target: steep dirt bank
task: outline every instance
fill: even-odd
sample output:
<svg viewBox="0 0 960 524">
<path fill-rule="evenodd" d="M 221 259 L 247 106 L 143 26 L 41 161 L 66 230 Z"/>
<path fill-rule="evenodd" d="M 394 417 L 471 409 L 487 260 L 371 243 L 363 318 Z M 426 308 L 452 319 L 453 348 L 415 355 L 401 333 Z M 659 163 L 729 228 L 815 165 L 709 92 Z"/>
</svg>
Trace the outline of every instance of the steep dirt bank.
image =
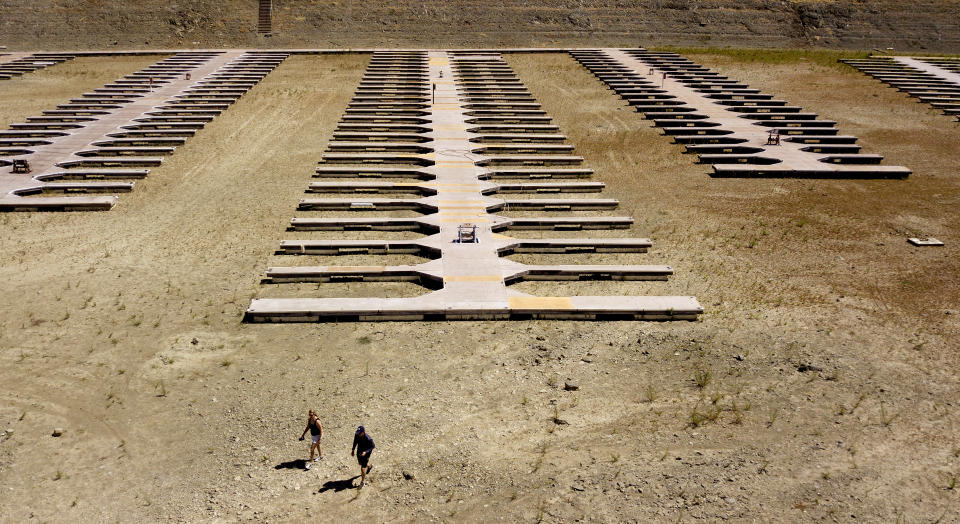
<svg viewBox="0 0 960 524">
<path fill-rule="evenodd" d="M 105 48 L 118 47 L 262 46 L 275 47 L 443 46 L 665 45 L 812 46 L 851 48 L 893 47 L 899 50 L 960 52 L 960 0 L 646 0 L 641 2 L 566 0 L 553 1 L 485 0 L 434 2 L 403 0 L 357 2 L 328 0 L 275 0 L 274 37 L 264 38 L 255 34 L 256 0 L 201 0 L 158 3 L 115 0 L 10 0 L 0 4 L 0 44 L 23 49 Z"/>
</svg>

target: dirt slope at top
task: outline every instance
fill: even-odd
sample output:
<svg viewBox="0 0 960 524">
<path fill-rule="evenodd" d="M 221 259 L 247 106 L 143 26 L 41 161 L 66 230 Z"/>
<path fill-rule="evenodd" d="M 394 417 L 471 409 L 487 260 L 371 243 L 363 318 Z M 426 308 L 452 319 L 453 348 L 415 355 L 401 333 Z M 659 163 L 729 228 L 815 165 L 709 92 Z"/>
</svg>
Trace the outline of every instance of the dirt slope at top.
<svg viewBox="0 0 960 524">
<path fill-rule="evenodd" d="M 274 36 L 267 38 L 256 35 L 256 0 L 206 0 L 155 2 L 131 2 L 124 0 L 8 0 L 0 4 L 0 44 L 23 49 L 194 47 L 226 46 L 305 47 L 420 46 L 450 47 L 467 46 L 540 46 L 670 44 L 688 45 L 789 46 L 808 45 L 849 48 L 893 47 L 899 50 L 955 52 L 960 50 L 960 0 L 648 0 L 629 2 L 618 0 L 563 0 L 553 1 L 485 0 L 432 2 L 371 0 L 363 2 L 328 0 L 274 0 Z"/>
</svg>

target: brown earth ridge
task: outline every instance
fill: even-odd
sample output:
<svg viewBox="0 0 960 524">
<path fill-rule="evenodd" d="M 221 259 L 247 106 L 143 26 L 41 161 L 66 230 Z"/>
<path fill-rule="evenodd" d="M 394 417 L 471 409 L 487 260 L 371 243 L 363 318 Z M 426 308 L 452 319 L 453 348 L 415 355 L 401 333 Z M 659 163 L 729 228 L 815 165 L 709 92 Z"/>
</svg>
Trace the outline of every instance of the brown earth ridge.
<svg viewBox="0 0 960 524">
<path fill-rule="evenodd" d="M 578 0 L 541 1 L 491 0 L 424 2 L 405 0 L 384 1 L 282 0 L 274 1 L 273 35 L 267 38 L 256 33 L 257 7 L 256 0 L 212 0 L 131 2 L 124 0 L 8 0 L 0 4 L 0 43 L 12 49 L 74 49 L 220 47 L 354 48 L 363 47 L 529 47 L 623 45 L 691 45 L 757 47 L 784 47 L 807 46 L 856 49 L 893 48 L 899 51 L 957 52 L 960 48 L 960 0 Z"/>
</svg>

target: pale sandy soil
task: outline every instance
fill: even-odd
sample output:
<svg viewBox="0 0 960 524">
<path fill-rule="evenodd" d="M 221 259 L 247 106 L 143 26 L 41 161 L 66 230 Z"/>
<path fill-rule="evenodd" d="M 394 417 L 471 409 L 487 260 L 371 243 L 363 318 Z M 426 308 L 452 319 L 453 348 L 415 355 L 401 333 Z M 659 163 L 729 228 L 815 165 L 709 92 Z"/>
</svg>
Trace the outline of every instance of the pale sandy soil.
<svg viewBox="0 0 960 524">
<path fill-rule="evenodd" d="M 482 322 L 289 325 L 265 326 L 239 323 L 250 298 L 281 291 L 259 283 L 281 239 L 317 161 L 366 64 L 365 56 L 293 57 L 167 160 L 109 213 L 0 216 L 0 429 L 14 430 L 0 441 L 0 521 L 274 521 L 361 518 L 370 521 L 685 521 L 694 519 L 747 521 L 946 522 L 957 520 L 958 424 L 958 196 L 958 124 L 861 75 L 808 62 L 742 64 L 707 56 L 719 69 L 840 122 L 841 132 L 859 135 L 865 148 L 917 172 L 907 181 L 714 180 L 566 55 L 517 55 L 508 58 L 587 161 L 637 224 L 633 233 L 655 239 L 652 253 L 623 260 L 673 264 L 678 274 L 668 283 L 522 284 L 529 291 L 696 294 L 708 312 L 696 323 Z M 361 491 L 348 488 L 357 466 L 348 453 L 354 427 L 362 422 L 377 442 L 370 484 Z M 318 409 L 325 427 L 325 458 L 308 473 L 299 468 L 307 447 L 298 441 L 307 408 Z M 419 293 L 407 286 L 350 285 L 333 293 Z M 948 247 L 916 250 L 904 241 L 915 234 L 940 237 Z M 563 391 L 568 379 L 580 390 Z"/>
<path fill-rule="evenodd" d="M 112 57 L 81 57 L 47 68 L 6 80 L 0 80 L 0 129 L 7 129 L 10 124 L 24 122 L 27 117 L 40 115 L 43 110 L 54 109 L 59 104 L 66 103 L 72 98 L 78 98 L 82 93 L 90 91 L 163 59 L 163 55 Z M 4 57 L 0 56 L 0 62 L 5 61 Z"/>
</svg>

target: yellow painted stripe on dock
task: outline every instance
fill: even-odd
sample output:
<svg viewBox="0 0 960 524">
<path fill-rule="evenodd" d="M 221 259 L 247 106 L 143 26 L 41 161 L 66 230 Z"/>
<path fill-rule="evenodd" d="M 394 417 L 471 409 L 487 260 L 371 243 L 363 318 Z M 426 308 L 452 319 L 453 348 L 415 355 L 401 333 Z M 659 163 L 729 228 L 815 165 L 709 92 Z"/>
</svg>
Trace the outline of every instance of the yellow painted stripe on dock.
<svg viewBox="0 0 960 524">
<path fill-rule="evenodd" d="M 431 160 L 435 160 L 436 153 L 425 153 L 421 154 L 417 153 L 401 153 L 397 156 L 405 158 L 419 158 Z"/>
<path fill-rule="evenodd" d="M 449 276 L 444 276 L 444 282 L 499 282 L 503 281 L 503 277 L 499 275 L 453 275 Z"/>
<path fill-rule="evenodd" d="M 570 297 L 509 297 L 509 307 L 512 309 L 560 309 L 569 310 L 574 308 Z"/>
<path fill-rule="evenodd" d="M 445 57 L 429 57 L 429 65 L 436 65 L 438 66 L 449 65 L 449 58 Z"/>
</svg>

